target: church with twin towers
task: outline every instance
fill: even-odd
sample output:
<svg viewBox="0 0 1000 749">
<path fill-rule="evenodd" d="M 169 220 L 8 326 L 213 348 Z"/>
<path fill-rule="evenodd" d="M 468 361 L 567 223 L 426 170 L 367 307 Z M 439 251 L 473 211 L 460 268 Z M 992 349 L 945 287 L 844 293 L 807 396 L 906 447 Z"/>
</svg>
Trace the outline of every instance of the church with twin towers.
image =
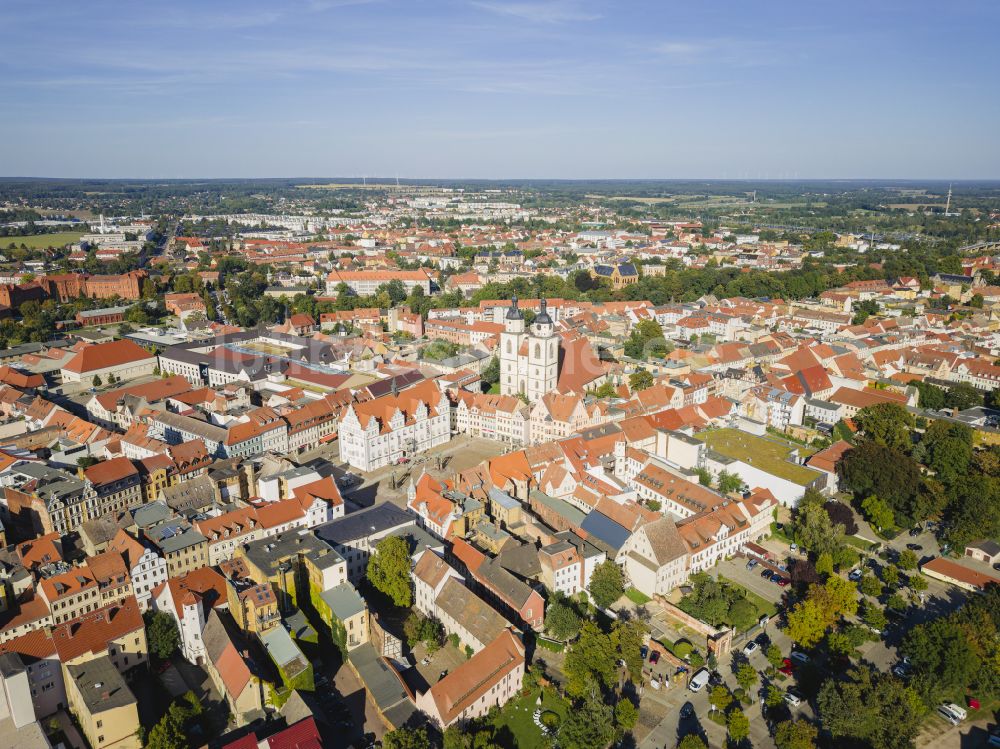
<svg viewBox="0 0 1000 749">
<path fill-rule="evenodd" d="M 559 372 L 559 338 L 556 334 L 553 321 L 548 313 L 546 299 L 540 299 L 540 310 L 528 330 L 515 295 L 504 319 L 505 330 L 501 334 L 500 371 L 500 390 L 503 395 L 524 395 L 531 403 L 556 390 Z"/>
</svg>

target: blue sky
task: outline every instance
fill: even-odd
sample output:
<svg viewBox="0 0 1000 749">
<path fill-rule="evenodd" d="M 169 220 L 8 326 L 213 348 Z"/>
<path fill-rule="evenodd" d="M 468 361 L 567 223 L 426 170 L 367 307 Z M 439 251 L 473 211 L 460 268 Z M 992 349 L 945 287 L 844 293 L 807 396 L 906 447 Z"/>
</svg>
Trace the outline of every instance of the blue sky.
<svg viewBox="0 0 1000 749">
<path fill-rule="evenodd" d="M 994 37 L 1000 25 L 1000 4 L 994 0 L 786 2 L 782 0 L 413 0 L 147 1 L 139 2 L 4 0 L 0 5 L 0 175 L 12 176 L 169 177 L 350 176 L 529 178 L 1000 178 L 1000 66 Z"/>
</svg>

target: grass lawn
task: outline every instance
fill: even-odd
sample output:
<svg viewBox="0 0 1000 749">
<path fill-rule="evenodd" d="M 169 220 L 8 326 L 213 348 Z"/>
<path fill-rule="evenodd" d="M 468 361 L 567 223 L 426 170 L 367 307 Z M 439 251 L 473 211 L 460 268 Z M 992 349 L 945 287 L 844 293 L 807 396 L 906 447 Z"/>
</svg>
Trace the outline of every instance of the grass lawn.
<svg viewBox="0 0 1000 749">
<path fill-rule="evenodd" d="M 500 384 L 495 382 L 488 390 L 488 394 L 501 394 Z"/>
<path fill-rule="evenodd" d="M 0 237 L 0 250 L 8 248 L 12 242 L 19 248 L 22 243 L 31 249 L 59 248 L 78 241 L 84 231 L 69 231 L 65 232 L 47 234 Z"/>
<path fill-rule="evenodd" d="M 796 449 L 800 458 L 815 454 L 815 450 L 771 436 L 759 437 L 731 428 L 724 428 L 700 433 L 695 437 L 705 442 L 718 453 L 736 460 L 742 461 L 774 475 L 804 486 L 808 484 L 818 476 L 817 472 L 789 461 L 789 454 Z"/>
<path fill-rule="evenodd" d="M 506 741 L 500 742 L 505 746 L 509 745 L 518 747 L 518 749 L 542 749 L 550 745 L 532 719 L 534 712 L 538 707 L 536 703 L 539 692 L 536 688 L 528 695 L 508 703 L 499 713 L 494 723 L 497 729 L 508 729 L 512 739 L 510 744 Z M 541 710 L 550 710 L 557 714 L 561 720 L 565 721 L 570 705 L 553 690 L 544 689 Z"/>
<path fill-rule="evenodd" d="M 765 614 L 769 617 L 773 617 L 776 613 L 777 609 L 775 605 L 752 591 L 745 589 L 746 598 L 757 608 L 759 614 Z"/>
<path fill-rule="evenodd" d="M 771 522 L 771 536 L 790 544 L 793 540 L 790 536 L 785 533 L 786 523 L 780 530 L 777 526 L 778 522 Z"/>
<path fill-rule="evenodd" d="M 643 593 L 632 587 L 630 587 L 625 592 L 625 596 L 634 603 L 641 606 L 651 601 L 651 599 Z"/>
<path fill-rule="evenodd" d="M 868 552 L 873 545 L 878 545 L 877 543 L 855 536 L 845 536 L 845 542 L 854 547 L 864 552 Z"/>
</svg>

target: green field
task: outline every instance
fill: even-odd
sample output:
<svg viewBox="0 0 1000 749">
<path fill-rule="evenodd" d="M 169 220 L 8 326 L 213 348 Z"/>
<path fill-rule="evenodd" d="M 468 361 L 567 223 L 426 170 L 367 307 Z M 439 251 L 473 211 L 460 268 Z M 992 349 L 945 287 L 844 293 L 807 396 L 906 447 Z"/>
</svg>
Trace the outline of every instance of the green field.
<svg viewBox="0 0 1000 749">
<path fill-rule="evenodd" d="M 533 689 L 530 694 L 509 702 L 498 712 L 493 723 L 505 736 L 502 745 L 516 746 L 522 749 L 542 749 L 551 745 L 533 721 L 534 710 L 539 708 L 536 703 L 539 691 Z M 557 714 L 564 721 L 569 711 L 569 704 L 551 689 L 544 689 L 541 710 L 549 710 Z"/>
<path fill-rule="evenodd" d="M 789 461 L 788 457 L 792 450 L 797 449 L 800 457 L 810 456 L 817 451 L 809 448 L 772 437 L 758 437 L 735 429 L 728 428 L 702 432 L 694 437 L 705 442 L 715 451 L 729 458 L 742 461 L 774 475 L 804 486 L 808 484 L 818 476 L 816 472 Z"/>
<path fill-rule="evenodd" d="M 60 248 L 68 244 L 76 242 L 83 235 L 84 231 L 71 231 L 56 233 L 35 235 L 0 237 L 0 250 L 9 248 L 11 244 L 19 247 L 23 244 L 30 249 Z"/>
</svg>

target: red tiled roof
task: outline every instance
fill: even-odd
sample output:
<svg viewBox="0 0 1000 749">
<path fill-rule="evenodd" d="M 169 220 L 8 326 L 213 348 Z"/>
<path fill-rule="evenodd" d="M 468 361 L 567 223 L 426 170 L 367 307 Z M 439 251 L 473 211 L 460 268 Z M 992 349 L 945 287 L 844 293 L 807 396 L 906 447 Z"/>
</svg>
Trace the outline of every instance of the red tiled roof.
<svg viewBox="0 0 1000 749">
<path fill-rule="evenodd" d="M 79 374 L 125 364 L 154 358 L 150 352 L 128 339 L 123 339 L 115 341 L 92 345 L 83 349 L 62 368 L 68 371 Z"/>
<path fill-rule="evenodd" d="M 66 663 L 88 652 L 99 654 L 107 650 L 109 643 L 133 632 L 144 629 L 144 624 L 137 601 L 133 595 L 120 604 L 113 604 L 86 614 L 57 626 L 52 633 L 53 639 L 61 661 Z"/>
<path fill-rule="evenodd" d="M 94 485 L 101 485 L 115 482 L 133 476 L 137 476 L 138 472 L 130 459 L 123 457 L 118 457 L 95 464 L 84 470 L 84 477 Z"/>
</svg>

